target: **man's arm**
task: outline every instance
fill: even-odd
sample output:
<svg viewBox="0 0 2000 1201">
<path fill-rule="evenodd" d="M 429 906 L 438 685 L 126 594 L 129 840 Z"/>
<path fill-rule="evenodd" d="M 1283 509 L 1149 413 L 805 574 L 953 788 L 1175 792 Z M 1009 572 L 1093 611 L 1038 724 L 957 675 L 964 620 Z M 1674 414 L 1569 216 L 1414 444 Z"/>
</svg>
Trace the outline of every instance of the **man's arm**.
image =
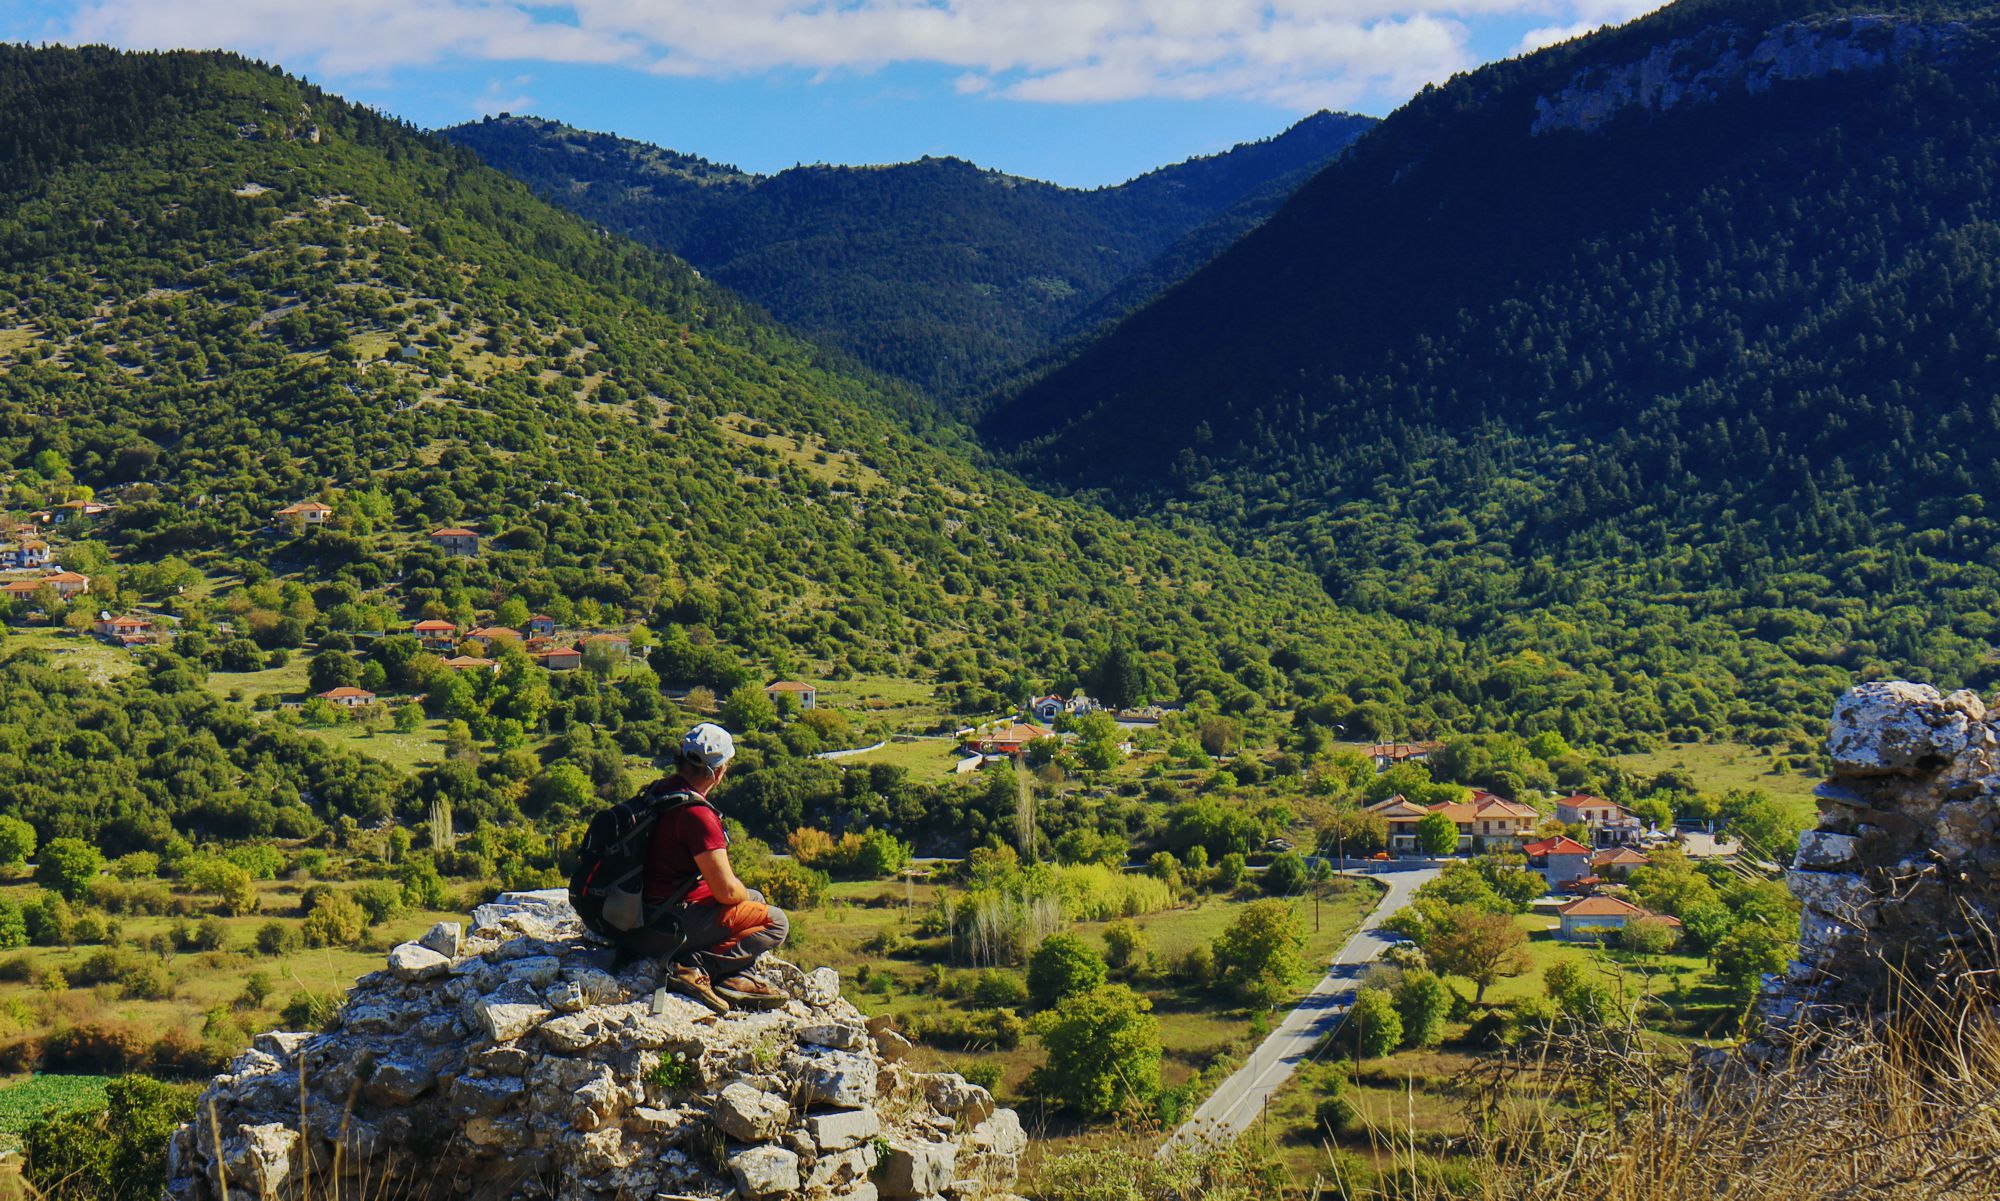
<svg viewBox="0 0 2000 1201">
<path fill-rule="evenodd" d="M 725 907 L 738 904 L 750 899 L 749 891 L 730 866 L 726 846 L 695 855 L 694 860 L 715 901 Z"/>
</svg>

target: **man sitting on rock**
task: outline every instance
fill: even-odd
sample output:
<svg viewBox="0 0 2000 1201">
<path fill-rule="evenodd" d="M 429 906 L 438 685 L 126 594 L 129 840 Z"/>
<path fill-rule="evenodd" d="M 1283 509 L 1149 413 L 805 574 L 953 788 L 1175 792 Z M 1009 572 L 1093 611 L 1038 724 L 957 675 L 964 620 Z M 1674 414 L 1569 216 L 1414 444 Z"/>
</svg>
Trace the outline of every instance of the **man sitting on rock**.
<svg viewBox="0 0 2000 1201">
<path fill-rule="evenodd" d="M 701 723 L 687 732 L 680 745 L 674 774 L 662 785 L 667 792 L 691 794 L 693 798 L 664 812 L 655 826 L 647 853 L 644 893 L 649 909 L 684 893 L 682 900 L 667 906 L 651 924 L 629 936 L 630 945 L 642 955 L 674 954 L 667 983 L 719 1013 L 729 1012 L 732 1002 L 756 1009 L 784 1003 L 785 995 L 751 973 L 758 958 L 784 943 L 789 931 L 788 918 L 782 910 L 767 905 L 762 894 L 745 886 L 729 864 L 727 837 L 718 812 L 706 799 L 724 777 L 735 750 L 730 734 L 717 724 Z"/>
</svg>

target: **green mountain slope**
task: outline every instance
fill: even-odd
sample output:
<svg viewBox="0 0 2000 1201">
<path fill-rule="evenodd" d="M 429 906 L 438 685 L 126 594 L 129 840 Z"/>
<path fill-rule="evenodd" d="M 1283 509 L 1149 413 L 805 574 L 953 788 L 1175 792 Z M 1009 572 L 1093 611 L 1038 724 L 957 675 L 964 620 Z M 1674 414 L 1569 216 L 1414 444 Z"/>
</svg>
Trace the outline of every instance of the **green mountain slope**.
<svg viewBox="0 0 2000 1201">
<path fill-rule="evenodd" d="M 268 70 L 224 56 L 0 49 L 0 463 L 10 464 L 17 510 L 95 489 L 121 488 L 105 539 L 126 570 L 176 553 L 213 575 L 280 576 L 311 591 L 323 630 L 393 628 L 429 605 L 484 610 L 509 597 L 607 623 L 642 618 L 678 637 L 661 667 L 667 683 L 723 683 L 742 661 L 786 671 L 881 671 L 937 677 L 970 708 L 1087 666 L 1117 639 L 1147 653 L 1158 694 L 1237 691 L 1244 647 L 1256 647 L 1259 689 L 1274 699 L 1294 683 L 1270 678 L 1270 647 L 1307 643 L 1300 676 L 1385 662 L 1391 626 L 1341 617 L 1304 575 L 1236 559 L 1200 534 L 1129 523 L 1046 497 L 917 439 L 894 415 L 901 401 L 827 369 L 818 350 L 772 327 L 679 262 L 592 230 L 456 148 Z M 335 503 L 334 528 L 297 535 L 265 528 L 278 506 L 317 495 Z M 447 559 L 423 535 L 442 523 L 470 524 L 489 536 L 478 559 Z"/>
<path fill-rule="evenodd" d="M 1476 72 L 1416 98 L 1208 268 L 994 410 L 984 430 L 1024 470 L 1143 511 L 1176 511 L 1216 522 L 1240 543 L 1297 556 L 1346 603 L 1449 628 L 1500 655 L 1532 656 L 1524 680 L 1579 670 L 1648 697 L 1652 727 L 1690 734 L 1731 724 L 1799 743 L 1835 688 L 1858 674 L 1891 671 L 1972 684 L 1990 683 L 2000 588 L 2000 530 L 1989 511 L 1996 465 L 1978 433 L 2000 416 L 2000 206 L 1991 183 L 2000 164 L 2000 42 L 1989 6 L 1888 4 L 1851 17 L 1840 4 L 1682 3 L 1624 28 Z M 1662 682 L 1691 669 L 1706 677 L 1696 690 Z"/>
<path fill-rule="evenodd" d="M 883 167 L 804 167 L 762 177 L 649 145 L 529 117 L 493 118 L 444 131 L 542 195 L 603 226 L 673 252 L 806 334 L 949 400 L 1041 352 L 1054 340 L 1106 315 L 1099 307 L 1124 282 L 1143 278 L 1143 290 L 1122 289 L 1112 316 L 1181 277 L 1277 208 L 1287 194 L 1374 124 L 1370 118 L 1321 112 L 1270 139 L 1160 169 L 1116 187 L 1084 191 L 1013 177 L 949 157 Z"/>
</svg>

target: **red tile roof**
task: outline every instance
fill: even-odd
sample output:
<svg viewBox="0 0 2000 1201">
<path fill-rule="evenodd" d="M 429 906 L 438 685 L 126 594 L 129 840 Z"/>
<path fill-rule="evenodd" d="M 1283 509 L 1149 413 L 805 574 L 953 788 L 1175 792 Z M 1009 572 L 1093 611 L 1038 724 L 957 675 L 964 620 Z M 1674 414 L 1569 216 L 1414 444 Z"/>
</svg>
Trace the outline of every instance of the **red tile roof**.
<svg viewBox="0 0 2000 1201">
<path fill-rule="evenodd" d="M 373 700 L 376 694 L 354 686 L 338 686 L 332 689 L 316 694 L 321 698 L 332 700 L 346 699 L 359 697 Z"/>
<path fill-rule="evenodd" d="M 1646 856 L 1628 847 L 1619 847 L 1599 852 L 1592 860 L 1593 866 L 1598 868 L 1609 867 L 1643 866 L 1648 863 Z"/>
<path fill-rule="evenodd" d="M 1553 854 L 1560 855 L 1588 855 L 1591 849 L 1564 835 L 1528 844 L 1522 847 L 1522 852 L 1532 858 Z"/>
<path fill-rule="evenodd" d="M 412 630 L 419 633 L 428 632 L 446 632 L 455 633 L 457 628 L 454 623 L 438 619 L 429 619 L 413 624 Z"/>
<path fill-rule="evenodd" d="M 478 537 L 477 531 L 459 527 L 449 527 L 434 530 L 428 535 L 432 538 L 461 537 Z"/>
<path fill-rule="evenodd" d="M 766 686 L 765 691 L 770 692 L 803 693 L 816 692 L 816 688 L 810 684 L 794 681 L 777 681 Z"/>
<path fill-rule="evenodd" d="M 1592 896 L 1578 899 L 1560 907 L 1556 912 L 1563 916 L 1620 916 L 1629 918 L 1650 916 L 1649 911 L 1614 897 L 1602 896 Z"/>
</svg>

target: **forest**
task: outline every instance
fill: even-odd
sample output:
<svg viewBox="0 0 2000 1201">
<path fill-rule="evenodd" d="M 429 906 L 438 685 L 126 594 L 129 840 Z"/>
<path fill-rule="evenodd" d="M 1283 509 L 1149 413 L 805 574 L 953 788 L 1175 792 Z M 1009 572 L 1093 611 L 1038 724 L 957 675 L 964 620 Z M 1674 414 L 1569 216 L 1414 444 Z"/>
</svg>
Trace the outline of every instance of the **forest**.
<svg viewBox="0 0 2000 1201">
<path fill-rule="evenodd" d="M 1223 530 L 1239 548 L 1291 557 L 1348 608 L 1451 632 L 1496 669 L 1482 688 L 1446 672 L 1439 683 L 1486 722 L 1544 688 L 1546 676 L 1607 682 L 1621 698 L 1653 690 L 1657 703 L 1629 702 L 1617 721 L 1625 730 L 1716 731 L 1805 751 L 1831 698 L 1853 678 L 1900 674 L 1978 688 L 1993 684 L 2000 532 L 1987 508 L 1994 463 L 1973 434 L 2000 414 L 2000 296 L 1993 273 L 1996 31 L 1986 8 L 1909 4 L 1850 21 L 1842 4 L 1790 2 L 1747 5 L 1686 3 L 1626 28 L 1478 70 L 1418 95 L 1196 277 L 993 407 L 981 429 L 1019 471 L 1130 513 L 1169 513 Z M 1832 67 L 1753 87 L 1749 66 L 1702 77 L 1674 107 L 1613 103 L 1589 129 L 1543 119 L 1651 54 L 1695 76 L 1713 62 L 1745 63 L 1763 38 L 1809 38 Z M 1895 36 L 1915 48 L 1870 59 Z"/>
<path fill-rule="evenodd" d="M 447 129 L 444 134 L 530 186 L 537 194 L 595 223 L 676 255 L 805 335 L 877 371 L 901 378 L 953 411 L 974 400 L 989 382 L 1118 315 L 1182 277 L 1275 210 L 1288 194 L 1375 123 L 1371 118 L 1321 111 L 1266 140 L 1158 169 L 1116 186 L 1083 190 L 1015 177 L 949 157 L 878 167 L 802 166 L 764 177 L 659 147 L 530 117 L 504 115 Z"/>
</svg>

